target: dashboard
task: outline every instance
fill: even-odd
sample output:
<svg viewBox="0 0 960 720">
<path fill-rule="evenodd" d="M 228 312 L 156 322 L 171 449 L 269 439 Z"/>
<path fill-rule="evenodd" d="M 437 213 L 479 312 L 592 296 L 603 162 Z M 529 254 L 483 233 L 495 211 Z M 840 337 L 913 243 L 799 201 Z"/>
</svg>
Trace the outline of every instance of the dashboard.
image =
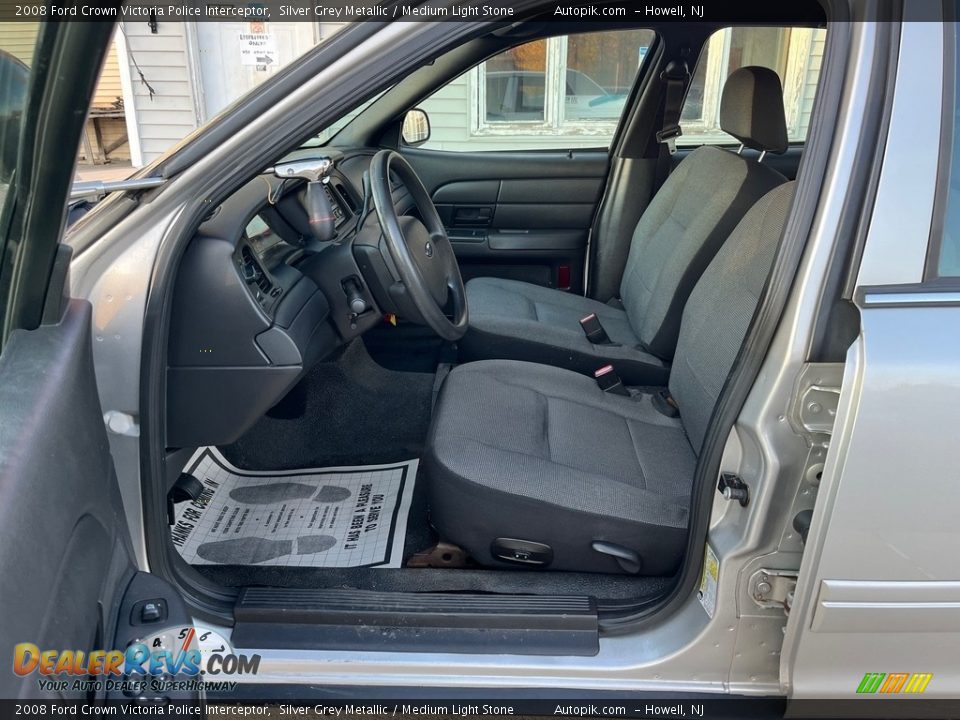
<svg viewBox="0 0 960 720">
<path fill-rule="evenodd" d="M 198 228 L 181 261 L 175 285 L 168 352 L 167 389 L 167 446 L 172 448 L 233 443 L 288 392 L 311 367 L 380 322 L 386 313 L 404 314 L 406 299 L 389 272 L 392 262 L 382 240 L 372 203 L 363 202 L 363 176 L 375 151 L 367 148 L 349 152 L 302 150 L 290 157 L 329 156 L 335 163 L 323 187 L 333 213 L 335 232 L 333 239 L 322 243 L 314 240 L 304 203 L 306 181 L 276 178 L 271 172 L 252 179 L 211 212 Z M 410 213 L 413 204 L 400 184 L 393 191 L 398 214 Z"/>
</svg>

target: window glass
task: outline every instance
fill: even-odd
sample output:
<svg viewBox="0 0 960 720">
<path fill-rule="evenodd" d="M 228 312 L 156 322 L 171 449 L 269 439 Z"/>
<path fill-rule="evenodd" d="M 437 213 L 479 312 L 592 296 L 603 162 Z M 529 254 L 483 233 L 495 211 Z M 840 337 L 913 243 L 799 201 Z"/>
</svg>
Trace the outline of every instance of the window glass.
<svg viewBox="0 0 960 720">
<path fill-rule="evenodd" d="M 953 128 L 949 178 L 946 196 L 946 206 L 943 221 L 943 232 L 936 263 L 936 274 L 941 277 L 960 277 L 960 170 L 960 118 L 960 53 L 955 60 L 955 77 Z M 960 41 L 960 24 L 954 24 L 954 33 Z"/>
<path fill-rule="evenodd" d="M 570 36 L 567 41 L 566 85 L 565 90 L 564 119 L 570 121 L 604 121 L 616 123 L 622 114 L 638 67 L 645 56 L 653 37 L 650 31 L 594 33 Z"/>
<path fill-rule="evenodd" d="M 328 142 L 341 130 L 345 127 L 356 117 L 364 111 L 373 103 L 381 97 L 385 91 L 383 91 L 364 102 L 357 108 L 349 112 L 318 133 L 316 140 L 307 143 L 307 145 L 321 145 Z"/>
<path fill-rule="evenodd" d="M 459 151 L 594 147 L 609 147 L 638 69 L 655 37 L 652 31 L 644 29 L 587 33 L 538 40 L 512 48 L 495 56 L 452 82 L 418 105 L 430 116 L 431 136 L 424 148 Z"/>
<path fill-rule="evenodd" d="M 3 23 L 0 27 L 0 207 L 4 201 L 16 166 L 20 143 L 21 123 L 24 111 L 34 49 L 39 29 L 39 23 L 25 22 L 21 23 Z"/>
<path fill-rule="evenodd" d="M 484 110 L 486 122 L 544 121 L 546 115 L 545 92 L 546 52 L 546 41 L 542 40 L 511 49 L 489 60 L 485 65 L 485 97 Z"/>
<path fill-rule="evenodd" d="M 784 88 L 784 99 L 789 141 L 800 142 L 805 140 L 814 98 L 819 78 L 826 30 L 811 28 L 771 27 L 736 27 L 718 31 L 709 38 L 699 57 L 681 115 L 682 136 L 677 141 L 678 145 L 687 145 L 736 143 L 735 139 L 721 130 L 719 124 L 719 108 L 723 85 L 729 75 L 740 67 L 755 65 L 771 68 L 778 73 Z"/>
</svg>

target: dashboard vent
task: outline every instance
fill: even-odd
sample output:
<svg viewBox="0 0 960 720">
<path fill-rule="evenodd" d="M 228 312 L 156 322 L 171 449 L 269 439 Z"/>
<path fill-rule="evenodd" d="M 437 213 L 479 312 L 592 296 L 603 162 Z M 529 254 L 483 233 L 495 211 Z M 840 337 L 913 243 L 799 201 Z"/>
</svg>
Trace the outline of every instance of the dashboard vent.
<svg viewBox="0 0 960 720">
<path fill-rule="evenodd" d="M 323 184 L 323 189 L 326 194 L 331 206 L 335 219 L 335 225 L 338 227 L 344 222 L 345 218 L 343 207 L 337 198 L 337 196 L 328 184 Z"/>
<path fill-rule="evenodd" d="M 270 280 L 257 261 L 249 247 L 244 246 L 241 250 L 241 268 L 244 279 L 249 283 L 255 283 L 262 293 L 268 294 L 271 289 L 271 284 Z"/>
<path fill-rule="evenodd" d="M 358 210 L 354 201 L 349 192 L 339 183 L 335 183 L 335 187 L 339 196 L 347 206 L 351 213 L 356 214 Z"/>
</svg>

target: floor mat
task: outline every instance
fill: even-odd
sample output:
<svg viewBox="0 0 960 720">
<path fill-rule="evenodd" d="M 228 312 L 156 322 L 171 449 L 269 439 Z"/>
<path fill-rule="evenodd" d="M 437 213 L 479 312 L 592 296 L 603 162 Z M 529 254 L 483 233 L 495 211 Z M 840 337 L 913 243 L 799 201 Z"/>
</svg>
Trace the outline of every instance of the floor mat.
<svg viewBox="0 0 960 720">
<path fill-rule="evenodd" d="M 202 448 L 192 457 L 185 470 L 202 482 L 204 489 L 197 500 L 177 504 L 172 540 L 184 560 L 193 565 L 246 565 L 321 568 L 402 567 L 404 542 L 417 470 L 418 460 L 387 464 L 263 472 L 242 470 L 231 465 L 216 448 Z"/>
</svg>

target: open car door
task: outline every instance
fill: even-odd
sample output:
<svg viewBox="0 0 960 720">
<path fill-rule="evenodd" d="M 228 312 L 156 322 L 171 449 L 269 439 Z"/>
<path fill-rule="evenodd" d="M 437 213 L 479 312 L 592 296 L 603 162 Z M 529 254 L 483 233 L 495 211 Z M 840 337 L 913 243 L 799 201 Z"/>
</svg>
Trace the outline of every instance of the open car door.
<svg viewBox="0 0 960 720">
<path fill-rule="evenodd" d="M 121 683 L 131 673 L 126 646 L 137 639 L 159 649 L 163 642 L 151 639 L 180 626 L 180 647 L 189 651 L 194 635 L 184 603 L 166 582 L 137 570 L 97 390 L 91 348 L 91 305 L 68 295 L 69 249 L 60 244 L 78 144 L 98 72 L 113 29 L 109 23 L 51 23 L 38 26 L 37 41 L 30 65 L 5 52 L 0 54 L 0 301 L 3 321 L 0 352 L 0 579 L 0 657 L 0 697 L 157 702 L 145 684 Z M 145 662 L 154 654 L 137 648 Z"/>
</svg>

